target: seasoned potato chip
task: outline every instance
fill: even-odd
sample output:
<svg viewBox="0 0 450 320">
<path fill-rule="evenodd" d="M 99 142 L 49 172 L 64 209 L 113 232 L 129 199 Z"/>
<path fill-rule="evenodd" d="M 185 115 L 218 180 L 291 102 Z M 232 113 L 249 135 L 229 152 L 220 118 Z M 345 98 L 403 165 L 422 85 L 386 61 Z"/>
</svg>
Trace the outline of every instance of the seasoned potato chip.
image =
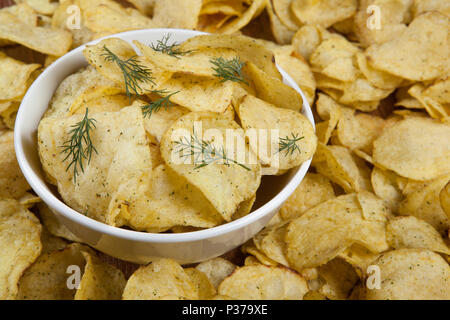
<svg viewBox="0 0 450 320">
<path fill-rule="evenodd" d="M 23 176 L 18 163 L 16 159 L 16 155 L 14 149 L 14 135 L 13 131 L 0 131 L 0 198 L 15 198 L 17 199 L 24 195 L 26 191 L 30 189 L 30 187 Z"/>
<path fill-rule="evenodd" d="M 344 260 L 355 268 L 355 270 L 360 277 L 364 276 L 367 272 L 367 268 L 380 256 L 380 253 L 374 253 L 369 250 L 363 246 L 358 244 L 354 244 L 349 247 L 339 254 L 338 257 Z"/>
<path fill-rule="evenodd" d="M 216 289 L 211 283 L 209 279 L 206 274 L 199 270 L 195 268 L 186 268 L 184 270 L 196 288 L 196 290 L 198 293 L 198 299 L 203 300 L 208 300 L 213 298 L 217 293 Z"/>
<path fill-rule="evenodd" d="M 20 279 L 19 286 L 19 290 L 17 298 L 21 300 L 72 300 L 76 293 L 76 288 L 69 289 L 68 283 L 70 274 L 66 272 L 70 266 L 78 267 L 80 272 L 83 272 L 86 262 L 81 252 L 90 249 L 77 243 L 72 243 L 62 250 L 42 254 L 30 268 L 28 268 Z"/>
<path fill-rule="evenodd" d="M 325 176 L 335 183 L 339 185 L 347 192 L 363 190 L 371 190 L 370 179 L 370 170 L 366 165 L 363 160 L 353 155 L 350 150 L 344 147 L 335 145 L 329 146 L 319 143 L 313 161 L 312 165 L 316 168 L 317 172 Z"/>
<path fill-rule="evenodd" d="M 126 284 L 123 294 L 123 300 L 156 300 L 168 296 L 191 299 L 195 300 L 199 298 L 197 286 L 193 282 L 190 277 L 176 261 L 168 259 L 159 259 L 146 266 L 141 267 L 131 275 Z"/>
<path fill-rule="evenodd" d="M 362 113 L 356 114 L 355 109 L 345 108 L 341 108 L 342 116 L 341 116 L 337 126 L 337 136 L 341 144 L 349 148 L 350 150 L 359 149 L 369 154 L 372 154 L 372 143 L 382 132 L 385 126 L 385 121 L 380 117 Z"/>
<path fill-rule="evenodd" d="M 16 201 L 11 199 L 2 199 L 0 202 L 0 243 L 2 249 L 0 255 L 0 299 L 15 299 L 18 291 L 18 285 L 19 279 L 26 268 L 32 264 L 40 254 L 42 248 L 41 239 L 41 226 L 38 220 L 35 216 Z"/>
<path fill-rule="evenodd" d="M 386 201 L 392 210 L 395 212 L 397 211 L 399 204 L 403 198 L 402 192 L 398 184 L 397 178 L 398 176 L 393 172 L 388 170 L 384 170 L 374 166 L 371 176 L 371 181 L 374 192 L 377 196 Z"/>
<path fill-rule="evenodd" d="M 25 3 L 35 10 L 37 12 L 44 15 L 52 15 L 54 11 L 58 4 L 49 0 L 17 0 L 16 3 Z"/>
<path fill-rule="evenodd" d="M 201 191 L 223 217 L 228 222 L 241 202 L 250 198 L 254 195 L 260 183 L 261 175 L 259 164 L 247 164 L 246 158 L 249 154 L 248 147 L 245 143 L 243 131 L 235 122 L 215 113 L 201 112 L 191 112 L 177 120 L 165 133 L 161 142 L 161 154 L 166 163 L 180 175 L 184 177 Z M 189 143 L 188 150 L 196 150 L 200 143 L 204 142 L 215 150 L 222 150 L 223 156 L 219 159 L 215 159 L 215 155 L 208 151 L 197 158 L 194 153 L 183 158 L 183 151 L 180 147 L 183 141 Z M 208 135 L 208 129 L 213 137 L 207 138 L 199 137 L 195 126 L 195 122 L 201 123 L 203 134 Z M 225 137 L 226 129 L 232 129 L 233 137 Z M 237 152 L 233 144 L 237 137 Z M 214 138 L 222 141 L 222 143 L 213 141 Z M 214 179 L 209 178 L 214 175 Z"/>
<path fill-rule="evenodd" d="M 60 150 L 67 140 L 68 131 L 71 126 L 84 118 L 80 115 L 76 115 L 63 119 L 46 118 L 41 121 L 38 132 L 39 151 L 43 167 L 51 181 L 55 182 L 62 197 L 72 208 L 102 222 L 114 225 L 122 225 L 120 214 L 128 204 L 133 203 L 147 190 L 152 167 L 148 142 L 144 128 L 142 112 L 138 107 L 123 108 L 120 112 L 102 113 L 96 113 L 94 116 L 96 128 L 91 134 L 91 138 L 96 149 L 97 153 L 92 155 L 90 163 L 85 163 L 83 172 L 74 177 L 74 170 L 66 170 L 68 163 L 63 159 L 67 156 Z"/>
<path fill-rule="evenodd" d="M 408 92 L 414 99 L 420 103 L 420 108 L 424 108 L 428 113 L 431 117 L 439 119 L 448 117 L 450 114 L 450 97 L 448 89 L 450 85 L 450 81 L 449 77 L 444 79 L 439 79 L 434 83 L 427 88 L 421 84 L 415 84 L 409 88 Z"/>
<path fill-rule="evenodd" d="M 273 8 L 276 14 L 279 18 L 280 20 L 289 30 L 296 31 L 299 29 L 300 23 L 295 17 L 292 11 L 291 10 L 291 4 L 294 0 L 274 0 L 272 1 L 271 1 Z"/>
<path fill-rule="evenodd" d="M 163 1 L 156 1 L 153 10 L 153 22 L 157 28 L 175 28 L 194 29 L 196 28 L 202 4 L 202 0 L 165 0 Z"/>
<path fill-rule="evenodd" d="M 324 202 L 309 210 L 300 217 L 293 220 L 288 225 L 285 239 L 287 243 L 286 254 L 288 260 L 291 266 L 296 270 L 301 270 L 305 268 L 315 267 L 323 264 L 334 258 L 352 244 L 357 243 L 365 247 L 373 252 L 381 252 L 389 248 L 386 240 L 385 229 L 386 217 L 389 212 L 376 212 L 377 217 L 386 214 L 384 221 L 380 221 L 366 218 L 358 201 L 356 194 L 347 194 Z"/>
<path fill-rule="evenodd" d="M 4 11 L 0 11 L 0 40 L 8 40 L 22 45 L 29 48 L 43 53 L 57 56 L 61 56 L 69 50 L 72 42 L 72 37 L 69 31 L 59 29 L 55 29 L 44 27 L 34 27 L 21 21 L 19 18 L 8 12 Z"/>
<path fill-rule="evenodd" d="M 410 0 L 397 0 L 393 1 L 387 0 L 361 0 L 358 10 L 354 18 L 355 24 L 355 33 L 360 43 L 365 47 L 367 47 L 373 44 L 380 44 L 391 40 L 395 40 L 401 38 L 403 32 L 406 28 L 406 23 L 410 23 L 410 7 L 414 1 Z"/>
<path fill-rule="evenodd" d="M 448 36 L 450 25 L 449 18 L 437 12 L 427 12 L 415 18 L 405 31 L 391 40 L 380 45 L 374 45 L 367 49 L 367 54 L 370 62 L 376 68 L 395 75 L 410 80 L 423 81 L 433 79 L 445 74 L 449 64 L 450 41 Z"/>
<path fill-rule="evenodd" d="M 319 281 L 323 283 L 317 291 L 330 300 L 346 300 L 359 278 L 352 265 L 341 259 L 337 258 L 330 261 L 326 264 L 318 268 L 319 277 Z"/>
<path fill-rule="evenodd" d="M 222 281 L 232 273 L 236 268 L 234 264 L 225 259 L 219 257 L 206 261 L 202 262 L 195 267 L 206 275 L 213 286 L 217 289 Z"/>
<path fill-rule="evenodd" d="M 279 108 L 248 94 L 243 100 L 239 106 L 238 112 L 242 125 L 248 136 L 250 135 L 249 130 L 265 130 L 267 133 L 265 141 L 260 138 L 257 142 L 250 138 L 250 147 L 258 156 L 260 160 L 264 163 L 281 170 L 289 169 L 300 165 L 314 154 L 317 143 L 317 139 L 314 133 L 314 129 L 306 117 L 299 113 L 292 110 Z M 297 139 L 302 136 L 296 143 L 299 149 L 292 152 L 281 148 L 281 139 Z M 274 141 L 271 135 L 271 130 L 278 130 L 280 140 Z"/>
<path fill-rule="evenodd" d="M 380 136 L 374 141 L 373 156 L 374 162 L 384 168 L 391 170 L 404 177 L 416 180 L 430 180 L 450 171 L 450 140 L 442 137 L 450 137 L 450 126 L 430 119 L 414 117 L 399 121 L 384 130 Z"/>
<path fill-rule="evenodd" d="M 286 245 L 284 241 L 285 236 L 288 224 L 288 221 L 284 221 L 279 224 L 267 227 L 258 233 L 253 239 L 253 241 L 257 249 L 261 251 L 264 254 L 270 259 L 276 262 L 285 266 L 289 267 L 289 263 L 286 258 L 285 253 L 285 249 Z"/>
<path fill-rule="evenodd" d="M 41 236 L 42 250 L 41 254 L 44 254 L 64 249 L 68 244 L 68 242 L 61 238 L 53 236 L 44 226 L 42 229 Z"/>
<path fill-rule="evenodd" d="M 342 115 L 341 109 L 343 106 L 339 104 L 326 94 L 318 93 L 318 98 L 316 102 L 316 110 L 321 119 L 325 121 L 317 123 L 316 128 L 318 139 L 321 143 L 327 144 L 331 136 L 333 131 Z"/>
<path fill-rule="evenodd" d="M 300 94 L 292 88 L 275 78 L 267 74 L 253 64 L 248 62 L 244 69 L 245 72 L 252 81 L 252 83 L 255 87 L 257 97 L 268 102 L 273 104 L 278 107 L 298 111 L 302 110 L 302 98 Z"/>
<path fill-rule="evenodd" d="M 413 216 L 406 216 L 404 217 L 397 217 L 389 221 L 386 228 L 387 241 L 388 241 L 390 247 L 394 249 L 407 248 L 412 248 L 425 249 L 448 255 L 450 255 L 450 249 L 444 242 L 440 234 L 429 224 L 424 221 Z"/>
<path fill-rule="evenodd" d="M 0 77 L 0 100 L 6 100 L 21 99 L 30 85 L 29 80 L 33 72 L 41 66 L 38 64 L 26 64 L 22 62 L 9 57 L 5 53 L 0 52 L 0 70 L 2 70 L 2 77 Z"/>
<path fill-rule="evenodd" d="M 201 48 L 229 48 L 237 52 L 239 56 L 242 60 L 251 62 L 270 76 L 280 79 L 282 78 L 273 60 L 275 56 L 266 47 L 255 39 L 246 36 L 238 35 L 232 35 L 216 34 L 214 35 L 202 35 L 190 38 L 180 45 L 180 50 L 185 51 L 195 50 Z"/>
<path fill-rule="evenodd" d="M 247 299 L 266 300 L 301 300 L 308 290 L 307 282 L 301 276 L 295 272 L 286 268 L 270 267 L 261 265 L 259 266 L 245 266 L 237 269 L 220 284 L 218 291 L 219 295 L 223 295 L 238 299 L 249 300 Z"/>
<path fill-rule="evenodd" d="M 272 1 L 267 1 L 267 5 L 266 10 L 269 16 L 271 29 L 274 38 L 277 43 L 282 44 L 290 44 L 291 40 L 294 35 L 295 31 L 290 29 L 284 25 L 280 19 L 275 13 L 273 6 Z"/>
<path fill-rule="evenodd" d="M 125 277 L 122 272 L 113 266 L 102 261 L 93 254 L 88 251 L 82 251 L 82 254 L 86 262 L 83 275 L 75 295 L 75 300 L 120 300 L 126 283 Z"/>
<path fill-rule="evenodd" d="M 450 277 L 450 266 L 443 258 L 434 252 L 421 249 L 401 249 L 384 253 L 378 260 L 373 263 L 380 268 L 381 284 L 381 289 L 376 289 L 360 288 L 359 299 L 376 300 L 446 300 L 450 299 L 450 287 L 448 284 Z"/>
<path fill-rule="evenodd" d="M 268 257 L 260 250 L 255 246 L 253 239 L 251 240 L 250 240 L 241 247 L 241 251 L 244 253 L 249 254 L 256 258 L 259 263 L 260 264 L 268 266 L 276 266 L 280 265 L 274 260 Z"/>
<path fill-rule="evenodd" d="M 366 56 L 361 52 L 357 52 L 356 55 L 357 66 L 371 85 L 375 87 L 380 89 L 384 89 L 388 90 L 396 88 L 402 84 L 403 79 L 395 76 L 383 71 L 375 69 L 369 61 L 368 61 Z"/>
<path fill-rule="evenodd" d="M 283 205 L 280 210 L 280 215 L 285 220 L 298 217 L 311 208 L 319 204 L 335 197 L 335 193 L 332 185 L 329 179 L 320 174 L 314 173 L 307 173 L 300 184 L 294 192 Z"/>
<path fill-rule="evenodd" d="M 319 26 L 309 25 L 304 25 L 298 30 L 292 39 L 292 43 L 294 51 L 296 54 L 301 56 L 308 61 L 309 61 L 311 54 L 313 53 L 323 40 L 335 37 L 340 38 L 340 35 L 328 32 L 327 30 Z"/>
<path fill-rule="evenodd" d="M 412 191 L 407 194 L 405 199 L 400 205 L 398 211 L 399 215 L 412 215 L 429 223 L 440 232 L 442 233 L 450 227 L 450 219 L 446 214 L 441 206 L 439 195 L 441 191 L 450 180 L 450 173 L 433 180 L 425 182 Z"/>
<path fill-rule="evenodd" d="M 294 14 L 299 21 L 304 24 L 320 25 L 326 28 L 353 15 L 356 11 L 357 7 L 357 0 L 293 0 L 292 3 L 291 8 Z"/>
<path fill-rule="evenodd" d="M 227 34 L 232 34 L 238 31 L 242 28 L 249 24 L 251 20 L 259 15 L 263 10 L 266 6 L 266 0 L 253 0 L 250 6 L 241 16 L 234 19 L 224 24 L 217 32 Z"/>
</svg>

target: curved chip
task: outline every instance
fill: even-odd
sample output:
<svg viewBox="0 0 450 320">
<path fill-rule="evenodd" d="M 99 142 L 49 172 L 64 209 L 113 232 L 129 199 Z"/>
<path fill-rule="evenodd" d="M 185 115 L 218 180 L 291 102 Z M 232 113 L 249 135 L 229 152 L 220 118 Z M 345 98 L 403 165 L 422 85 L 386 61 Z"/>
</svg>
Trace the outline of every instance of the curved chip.
<svg viewBox="0 0 450 320">
<path fill-rule="evenodd" d="M 217 289 L 222 281 L 232 273 L 236 268 L 234 264 L 227 260 L 220 257 L 206 261 L 202 262 L 195 267 L 206 275 L 213 286 Z"/>
<path fill-rule="evenodd" d="M 294 14 L 301 23 L 304 24 L 319 25 L 325 28 L 329 27 L 335 23 L 344 20 L 353 15 L 356 11 L 358 4 L 356 0 L 317 0 L 319 1 L 311 0 L 294 0 L 292 3 L 291 8 Z"/>
<path fill-rule="evenodd" d="M 307 282 L 300 275 L 293 271 L 286 268 L 270 267 L 261 265 L 259 266 L 245 266 L 237 269 L 220 284 L 218 291 L 219 295 L 223 295 L 242 300 L 248 300 L 252 299 L 259 300 L 301 300 L 308 290 Z"/>
</svg>

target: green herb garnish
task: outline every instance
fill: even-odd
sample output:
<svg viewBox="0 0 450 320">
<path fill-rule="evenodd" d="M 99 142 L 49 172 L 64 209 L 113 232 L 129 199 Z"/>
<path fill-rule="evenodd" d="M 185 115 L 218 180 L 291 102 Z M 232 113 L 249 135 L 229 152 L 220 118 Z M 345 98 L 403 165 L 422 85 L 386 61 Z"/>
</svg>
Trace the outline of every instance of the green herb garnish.
<svg viewBox="0 0 450 320">
<path fill-rule="evenodd" d="M 143 114 L 144 118 L 148 116 L 149 118 L 153 115 L 151 114 L 158 112 L 161 108 L 168 109 L 173 105 L 172 101 L 170 101 L 170 98 L 174 95 L 180 91 L 176 91 L 169 94 L 168 95 L 166 90 L 154 90 L 150 92 L 158 94 L 162 97 L 161 98 L 150 103 L 142 106 L 141 107 Z"/>
<path fill-rule="evenodd" d="M 169 40 L 172 34 L 168 34 L 165 36 L 160 40 L 157 40 L 156 45 L 155 44 L 151 44 L 151 48 L 155 51 L 156 51 L 169 55 L 178 59 L 182 56 L 193 52 L 193 50 L 185 51 L 180 50 L 178 46 L 179 46 L 179 44 L 175 42 L 171 44 L 168 43 Z"/>
<path fill-rule="evenodd" d="M 189 138 L 185 136 L 180 138 L 180 140 L 175 142 L 177 145 L 178 150 L 177 151 L 183 159 L 184 158 L 193 157 L 194 159 L 195 169 L 199 169 L 208 165 L 215 162 L 222 161 L 224 165 L 228 166 L 232 163 L 236 164 L 249 171 L 252 169 L 228 157 L 223 146 L 219 148 L 214 145 L 211 141 L 206 141 L 198 138 L 197 134 L 193 131 Z"/>
<path fill-rule="evenodd" d="M 295 151 L 301 152 L 299 147 L 297 144 L 297 142 L 305 138 L 303 136 L 299 138 L 298 134 L 291 133 L 292 137 L 293 138 L 289 138 L 289 135 L 284 138 L 280 138 L 279 144 L 279 148 L 278 152 L 286 151 L 285 152 L 285 156 L 292 155 L 293 155 Z"/>
<path fill-rule="evenodd" d="M 73 166 L 73 177 L 75 183 L 80 169 L 84 174 L 84 168 L 83 161 L 86 160 L 90 163 L 93 152 L 98 153 L 92 143 L 91 136 L 92 130 L 96 128 L 95 124 L 96 120 L 88 117 L 88 108 L 86 108 L 85 116 L 81 121 L 70 127 L 72 128 L 69 132 L 71 138 L 61 147 L 64 148 L 62 152 L 67 154 L 63 161 L 70 160 L 70 162 L 66 169 L 67 172 Z"/>
<path fill-rule="evenodd" d="M 247 85 L 249 84 L 244 78 L 242 74 L 242 69 L 245 63 L 241 61 L 239 57 L 236 57 L 229 60 L 220 57 L 218 58 L 214 58 L 209 61 L 215 66 L 211 68 L 215 71 L 214 77 L 215 76 L 221 79 L 221 82 L 230 81 L 237 82 L 241 82 Z"/>
<path fill-rule="evenodd" d="M 126 93 L 129 98 L 133 95 L 140 95 L 140 92 L 142 92 L 141 83 L 150 83 L 155 84 L 153 80 L 152 73 L 150 69 L 145 66 L 141 65 L 137 59 L 137 56 L 133 56 L 125 60 L 122 60 L 105 46 L 102 48 L 106 52 L 100 55 L 104 57 L 105 61 L 115 62 L 121 70 L 123 74 L 124 81 Z"/>
</svg>

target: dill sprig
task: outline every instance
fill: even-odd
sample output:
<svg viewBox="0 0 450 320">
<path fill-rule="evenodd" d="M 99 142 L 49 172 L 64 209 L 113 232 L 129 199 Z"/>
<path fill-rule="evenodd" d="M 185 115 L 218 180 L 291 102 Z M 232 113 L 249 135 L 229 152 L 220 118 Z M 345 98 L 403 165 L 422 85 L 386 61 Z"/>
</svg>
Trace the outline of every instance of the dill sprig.
<svg viewBox="0 0 450 320">
<path fill-rule="evenodd" d="M 185 136 L 180 138 L 180 140 L 175 142 L 177 145 L 179 155 L 183 158 L 193 157 L 194 159 L 195 169 L 199 169 L 208 165 L 212 163 L 222 161 L 225 166 L 230 166 L 230 163 L 234 163 L 247 170 L 250 171 L 251 169 L 243 164 L 238 162 L 235 160 L 228 157 L 223 146 L 218 148 L 210 141 L 206 141 L 202 139 L 198 138 L 197 134 L 193 131 L 189 138 Z"/>
<path fill-rule="evenodd" d="M 66 169 L 67 172 L 73 166 L 73 175 L 74 181 L 76 184 L 76 179 L 79 174 L 79 170 L 84 173 L 84 168 L 83 161 L 86 160 L 90 163 L 93 152 L 98 153 L 95 147 L 93 146 L 91 138 L 91 131 L 96 128 L 95 124 L 96 120 L 88 117 L 88 108 L 87 108 L 83 119 L 71 127 L 72 129 L 68 132 L 72 137 L 61 146 L 63 148 L 62 153 L 67 153 L 67 154 L 63 161 L 70 160 L 70 162 Z"/>
<path fill-rule="evenodd" d="M 180 59 L 179 55 L 180 56 L 182 56 L 193 52 L 193 50 L 184 51 L 180 50 L 179 45 L 177 42 L 175 42 L 171 44 L 168 43 L 171 36 L 171 34 L 168 34 L 161 39 L 162 40 L 157 40 L 156 45 L 155 44 L 151 44 L 151 48 L 155 51 L 156 51 L 169 55 L 178 59 Z"/>
<path fill-rule="evenodd" d="M 152 74 L 151 70 L 145 66 L 141 65 L 137 59 L 137 56 L 133 56 L 125 60 L 120 59 L 120 58 L 105 46 L 102 48 L 106 52 L 100 55 L 107 61 L 116 63 L 121 70 L 123 74 L 124 81 L 126 93 L 129 98 L 133 95 L 139 95 L 142 90 L 141 87 L 141 83 L 150 83 L 155 84 Z"/>
<path fill-rule="evenodd" d="M 292 138 L 289 138 L 289 135 L 284 138 L 280 138 L 279 144 L 279 148 L 278 152 L 286 151 L 285 152 L 285 156 L 292 155 L 293 155 L 295 151 L 302 152 L 297 144 L 297 142 L 305 138 L 303 136 L 300 138 L 298 134 L 291 133 Z"/>
<path fill-rule="evenodd" d="M 169 99 L 174 95 L 176 94 L 180 91 L 176 91 L 169 94 L 167 90 L 153 90 L 150 92 L 157 94 L 161 96 L 161 98 L 154 101 L 148 104 L 141 106 L 144 118 L 148 116 L 149 118 L 153 115 L 151 114 L 158 112 L 162 108 L 166 109 L 166 110 L 173 106 L 173 102 Z"/>
<path fill-rule="evenodd" d="M 215 66 L 211 68 L 215 71 L 214 77 L 215 76 L 221 79 L 221 82 L 230 81 L 237 82 L 241 82 L 247 85 L 249 84 L 244 78 L 242 74 L 242 69 L 245 65 L 245 63 L 241 61 L 239 57 L 237 57 L 227 60 L 222 57 L 217 57 L 219 58 L 214 58 L 209 61 Z"/>
</svg>

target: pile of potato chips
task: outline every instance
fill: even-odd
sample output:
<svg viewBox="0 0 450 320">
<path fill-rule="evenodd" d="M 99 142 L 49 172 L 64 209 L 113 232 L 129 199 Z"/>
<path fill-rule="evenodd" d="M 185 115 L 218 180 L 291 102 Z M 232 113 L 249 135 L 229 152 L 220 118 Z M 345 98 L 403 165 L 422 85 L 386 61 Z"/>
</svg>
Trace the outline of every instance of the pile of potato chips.
<svg viewBox="0 0 450 320">
<path fill-rule="evenodd" d="M 117 2 L 110 0 L 86 0 L 46 1 L 22 0 L 0 11 L 0 257 L 0 299 L 387 299 L 450 299 L 450 81 L 450 7 L 447 0 L 339 0 L 134 0 Z M 146 266 L 123 265 L 83 245 L 55 219 L 49 210 L 31 191 L 21 173 L 15 158 L 12 133 L 16 111 L 26 90 L 43 69 L 69 50 L 98 37 L 128 30 L 159 27 L 186 28 L 216 33 L 222 44 L 207 50 L 213 51 L 223 47 L 236 51 L 248 62 L 246 73 L 252 80 L 252 95 L 243 96 L 241 88 L 223 83 L 219 90 L 210 84 L 207 94 L 224 103 L 213 104 L 218 110 L 205 110 L 200 90 L 172 73 L 186 71 L 209 77 L 200 61 L 196 70 L 184 69 L 196 65 L 164 60 L 161 56 L 148 53 L 148 59 L 159 66 L 158 79 L 166 78 L 171 90 L 188 87 L 200 98 L 185 103 L 195 95 L 173 95 L 175 106 L 168 112 L 161 111 L 124 134 L 123 143 L 135 139 L 129 151 L 142 156 L 137 163 L 153 164 L 152 180 L 164 187 L 154 195 L 155 212 L 167 206 L 167 194 L 183 189 L 187 196 L 196 198 L 205 206 L 193 209 L 179 198 L 173 215 L 157 227 L 153 224 L 140 228 L 154 233 L 170 229 L 175 232 L 214 226 L 236 214 L 246 214 L 251 209 L 253 189 L 242 193 L 233 202 L 211 201 L 202 179 L 177 166 L 167 165 L 166 153 L 173 147 L 164 143 L 166 130 L 183 117 L 182 127 L 199 117 L 210 119 L 204 112 L 220 112 L 223 127 L 233 126 L 234 113 L 224 101 L 239 102 L 238 116 L 242 127 L 255 125 L 251 114 L 272 115 L 271 104 L 290 112 L 296 98 L 283 87 L 273 90 L 277 77 L 273 64 L 265 62 L 257 52 L 270 52 L 276 63 L 289 73 L 303 91 L 315 114 L 318 142 L 311 169 L 295 192 L 265 229 L 235 252 L 192 266 L 181 266 L 173 260 L 159 259 Z M 92 65 L 67 78 L 56 93 L 44 123 L 57 132 L 80 117 L 87 106 L 97 109 L 98 117 L 112 117 L 106 111 L 114 111 L 115 119 L 98 130 L 115 130 L 141 116 L 136 110 L 141 102 L 120 110 L 129 101 L 111 72 L 103 75 L 94 61 L 99 49 L 94 46 L 84 52 Z M 56 167 L 59 186 L 75 204 L 89 201 L 108 208 L 112 197 L 118 201 L 143 191 L 136 187 L 147 166 L 141 165 L 124 172 L 119 193 L 107 195 L 107 187 L 98 198 L 95 192 L 78 193 L 76 188 L 89 188 L 89 183 L 76 187 L 61 179 L 66 169 Z M 129 218 L 123 204 L 110 210 L 88 210 L 96 219 L 112 224 L 141 226 L 143 220 L 167 218 L 166 214 Z M 247 44 L 226 45 L 227 35 L 252 37 L 253 49 Z M 81 279 L 77 290 L 66 272 L 69 265 L 79 265 Z M 208 41 L 201 38 L 184 44 L 183 51 L 198 47 Z M 111 39 L 107 44 L 127 56 L 127 48 Z M 151 152 L 138 152 L 149 135 Z M 197 189 L 184 187 L 184 180 L 174 180 L 172 175 L 181 176 Z M 186 224 L 179 224 L 183 212 L 191 213 Z M 118 173 L 126 160 L 116 156 Z M 212 208 L 218 212 L 217 216 L 206 215 Z M 96 83 L 94 90 L 85 83 Z"/>
</svg>

